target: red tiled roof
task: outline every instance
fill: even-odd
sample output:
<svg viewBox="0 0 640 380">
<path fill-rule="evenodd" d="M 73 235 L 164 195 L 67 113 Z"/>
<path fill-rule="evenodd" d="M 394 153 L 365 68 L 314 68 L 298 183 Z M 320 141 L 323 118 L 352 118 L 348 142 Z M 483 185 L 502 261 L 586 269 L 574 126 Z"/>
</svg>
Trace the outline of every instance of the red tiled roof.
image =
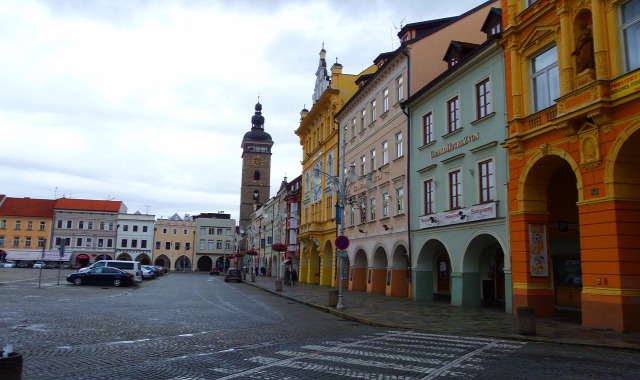
<svg viewBox="0 0 640 380">
<path fill-rule="evenodd" d="M 115 212 L 119 212 L 122 205 L 122 201 L 93 200 L 61 198 L 57 200 L 55 205 L 55 209 L 76 210 L 103 211 Z"/>
<path fill-rule="evenodd" d="M 56 202 L 55 200 L 23 198 L 15 198 L 7 197 L 0 207 L 0 215 L 5 216 L 15 216 L 38 217 L 42 217 L 53 218 L 53 210 Z"/>
</svg>

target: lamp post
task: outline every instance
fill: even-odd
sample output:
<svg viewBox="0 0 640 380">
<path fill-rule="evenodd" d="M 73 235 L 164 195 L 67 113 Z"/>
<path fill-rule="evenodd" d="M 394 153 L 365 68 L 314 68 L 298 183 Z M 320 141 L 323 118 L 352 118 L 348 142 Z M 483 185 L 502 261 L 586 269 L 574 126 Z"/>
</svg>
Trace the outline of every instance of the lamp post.
<svg viewBox="0 0 640 380">
<path fill-rule="evenodd" d="M 313 168 L 312 175 L 312 183 L 314 186 L 318 186 L 322 184 L 322 174 L 326 177 L 328 182 L 336 188 L 338 213 L 344 214 L 344 207 L 346 203 L 347 183 L 351 185 L 356 182 L 358 178 L 355 172 L 355 164 L 351 164 L 349 170 L 342 180 L 337 176 L 324 172 L 315 167 Z M 343 271 L 343 257 L 339 257 L 338 294 L 338 302 L 335 308 L 340 309 L 344 308 L 343 295 L 342 273 Z M 342 214 L 340 218 L 335 221 L 339 222 L 338 231 L 338 235 L 344 235 L 344 219 Z M 344 166 L 344 157 L 343 159 L 343 168 Z"/>
</svg>

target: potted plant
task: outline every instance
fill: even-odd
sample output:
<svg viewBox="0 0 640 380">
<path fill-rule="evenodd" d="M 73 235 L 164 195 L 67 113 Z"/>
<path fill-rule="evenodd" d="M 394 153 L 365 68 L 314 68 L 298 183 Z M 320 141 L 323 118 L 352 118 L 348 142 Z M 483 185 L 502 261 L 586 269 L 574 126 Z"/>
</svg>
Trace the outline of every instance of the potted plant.
<svg viewBox="0 0 640 380">
<path fill-rule="evenodd" d="M 250 249 L 250 250 L 245 251 L 246 255 L 253 256 L 258 255 L 258 252 L 254 249 Z"/>
<path fill-rule="evenodd" d="M 279 243 L 275 243 L 271 245 L 271 247 L 272 249 L 279 252 L 283 252 L 287 249 L 285 244 Z"/>
</svg>

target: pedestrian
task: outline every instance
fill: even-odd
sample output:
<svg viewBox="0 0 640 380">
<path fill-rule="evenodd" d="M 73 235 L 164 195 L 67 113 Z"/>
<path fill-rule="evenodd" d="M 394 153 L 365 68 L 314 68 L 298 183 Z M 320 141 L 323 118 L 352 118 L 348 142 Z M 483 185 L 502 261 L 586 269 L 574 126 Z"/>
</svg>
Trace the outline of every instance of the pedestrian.
<svg viewBox="0 0 640 380">
<path fill-rule="evenodd" d="M 262 276 L 265 277 L 266 275 L 266 269 L 263 265 L 260 269 Z"/>
<path fill-rule="evenodd" d="M 298 275 L 294 267 L 291 272 L 291 276 L 292 284 L 294 287 L 298 279 Z"/>
<path fill-rule="evenodd" d="M 290 281 L 291 279 L 291 272 L 288 266 L 287 265 L 284 276 L 285 285 L 287 286 L 291 285 Z"/>
</svg>

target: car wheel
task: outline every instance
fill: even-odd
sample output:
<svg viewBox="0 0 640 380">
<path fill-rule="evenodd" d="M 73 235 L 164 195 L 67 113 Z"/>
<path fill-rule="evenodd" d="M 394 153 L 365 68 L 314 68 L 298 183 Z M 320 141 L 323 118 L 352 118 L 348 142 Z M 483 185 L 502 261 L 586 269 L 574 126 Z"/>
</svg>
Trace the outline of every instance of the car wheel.
<svg viewBox="0 0 640 380">
<path fill-rule="evenodd" d="M 79 278 L 75 278 L 74 280 L 74 284 L 78 286 L 82 285 L 82 279 L 78 277 Z"/>
<path fill-rule="evenodd" d="M 119 279 L 114 279 L 113 281 L 113 285 L 116 287 L 118 287 L 122 285 L 122 281 Z"/>
</svg>

